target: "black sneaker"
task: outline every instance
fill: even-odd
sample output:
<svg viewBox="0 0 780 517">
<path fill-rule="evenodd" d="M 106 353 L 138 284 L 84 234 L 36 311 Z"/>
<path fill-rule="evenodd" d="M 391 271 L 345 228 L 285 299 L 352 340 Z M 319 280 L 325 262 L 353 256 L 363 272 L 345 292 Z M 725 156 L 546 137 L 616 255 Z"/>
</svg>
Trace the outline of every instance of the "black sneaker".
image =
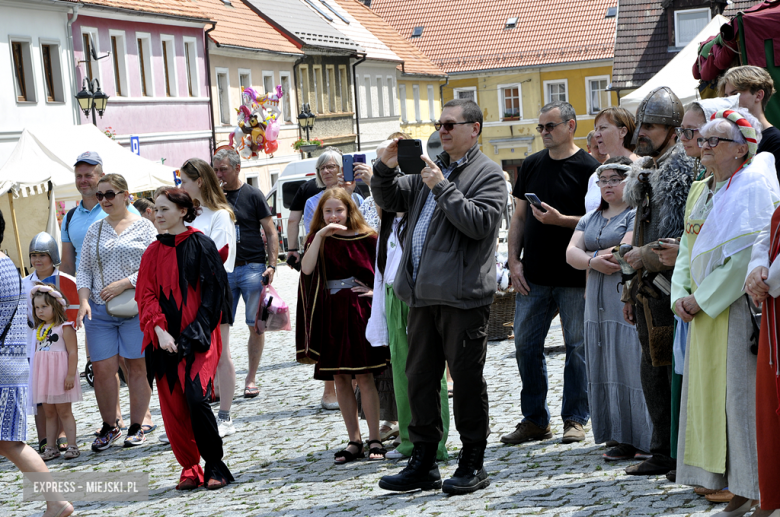
<svg viewBox="0 0 780 517">
<path fill-rule="evenodd" d="M 611 449 L 602 455 L 605 461 L 614 461 L 629 460 L 634 459 L 637 449 L 629 444 L 619 444 L 619 445 Z"/>
<path fill-rule="evenodd" d="M 489 486 L 490 482 L 483 465 L 485 445 L 464 445 L 459 455 L 459 464 L 457 469 L 452 477 L 444 481 L 442 491 L 449 494 L 457 495 L 471 493 Z"/>
<path fill-rule="evenodd" d="M 98 437 L 94 441 L 92 445 L 92 450 L 95 452 L 99 452 L 107 449 L 118 439 L 122 436 L 122 431 L 116 426 L 112 426 L 104 422 Z"/>
<path fill-rule="evenodd" d="M 442 482 L 439 470 L 435 460 L 438 443 L 421 443 L 415 445 L 413 451 L 406 468 L 396 475 L 387 475 L 382 477 L 379 482 L 379 487 L 388 490 L 400 492 L 406 492 L 414 490 L 434 490 L 442 487 Z"/>
</svg>

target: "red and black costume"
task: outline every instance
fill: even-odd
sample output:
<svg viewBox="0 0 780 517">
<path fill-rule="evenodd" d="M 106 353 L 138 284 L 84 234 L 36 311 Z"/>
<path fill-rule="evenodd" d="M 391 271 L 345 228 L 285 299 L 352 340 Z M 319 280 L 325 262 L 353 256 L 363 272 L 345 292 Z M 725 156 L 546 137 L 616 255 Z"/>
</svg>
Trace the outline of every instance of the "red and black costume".
<svg viewBox="0 0 780 517">
<path fill-rule="evenodd" d="M 333 380 L 335 374 L 349 375 L 370 373 L 378 374 L 387 368 L 389 361 L 389 347 L 372 347 L 366 338 L 366 328 L 371 309 L 371 298 L 359 296 L 349 288 L 339 289 L 328 289 L 327 282 L 342 279 L 356 279 L 368 286 L 373 286 L 377 239 L 375 235 L 360 234 L 352 237 L 333 235 L 324 239 L 317 266 L 311 275 L 300 274 L 296 329 L 297 361 L 303 363 L 316 363 L 314 378 L 320 380 Z M 307 241 L 304 249 L 308 250 L 314 238 L 313 234 Z"/>
<path fill-rule="evenodd" d="M 178 235 L 160 234 L 143 255 L 138 276 L 136 298 L 139 308 L 140 324 L 143 331 L 147 370 L 150 386 L 156 377 L 162 415 L 173 452 L 183 468 L 180 481 L 188 479 L 200 484 L 208 483 L 209 479 L 233 481 L 231 473 L 222 460 L 223 450 L 216 420 L 209 405 L 216 370 L 222 350 L 222 344 L 219 326 L 229 282 L 219 254 L 212 240 L 196 229 L 189 228 Z M 169 333 L 177 344 L 177 353 L 169 353 L 160 347 L 155 330 L 157 326 Z M 200 456 L 205 460 L 205 473 L 200 464 Z"/>
</svg>

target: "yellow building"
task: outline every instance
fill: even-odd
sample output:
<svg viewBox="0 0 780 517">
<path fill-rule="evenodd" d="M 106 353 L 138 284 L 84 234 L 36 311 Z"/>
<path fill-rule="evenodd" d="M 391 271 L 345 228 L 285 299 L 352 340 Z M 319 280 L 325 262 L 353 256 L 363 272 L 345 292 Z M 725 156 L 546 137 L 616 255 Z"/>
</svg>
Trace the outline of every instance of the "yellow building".
<svg viewBox="0 0 780 517">
<path fill-rule="evenodd" d="M 401 130 L 413 138 L 420 139 L 424 144 L 435 130 L 433 124 L 439 117 L 441 110 L 441 87 L 444 83 L 444 75 L 438 78 L 398 73 L 398 92 L 401 121 Z"/>
</svg>

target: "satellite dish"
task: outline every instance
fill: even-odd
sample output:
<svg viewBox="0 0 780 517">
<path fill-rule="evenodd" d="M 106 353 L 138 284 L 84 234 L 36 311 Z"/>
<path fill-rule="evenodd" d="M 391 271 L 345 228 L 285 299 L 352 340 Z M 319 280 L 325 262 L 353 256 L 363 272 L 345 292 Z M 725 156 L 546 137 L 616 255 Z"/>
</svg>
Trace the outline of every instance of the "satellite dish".
<svg viewBox="0 0 780 517">
<path fill-rule="evenodd" d="M 426 150 L 427 154 L 430 159 L 434 160 L 443 150 L 441 139 L 438 131 L 433 132 L 427 141 Z"/>
</svg>

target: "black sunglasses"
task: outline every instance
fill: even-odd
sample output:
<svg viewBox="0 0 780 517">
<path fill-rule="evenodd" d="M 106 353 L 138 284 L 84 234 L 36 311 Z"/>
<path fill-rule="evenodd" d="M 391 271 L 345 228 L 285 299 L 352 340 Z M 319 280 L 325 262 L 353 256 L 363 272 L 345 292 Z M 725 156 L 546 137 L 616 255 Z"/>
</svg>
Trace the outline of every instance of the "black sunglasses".
<svg viewBox="0 0 780 517">
<path fill-rule="evenodd" d="M 567 121 L 563 121 L 559 123 L 548 123 L 544 125 L 537 125 L 536 128 L 537 132 L 542 133 L 544 129 L 545 130 L 549 133 L 553 131 L 556 127 L 562 124 Z"/>
<path fill-rule="evenodd" d="M 455 125 L 471 124 L 476 123 L 472 121 L 456 122 L 447 122 L 443 123 L 437 120 L 434 124 L 435 131 L 439 131 L 443 127 L 447 131 L 452 131 Z"/>
<path fill-rule="evenodd" d="M 735 140 L 731 139 L 722 138 L 714 136 L 712 137 L 704 138 L 702 137 L 697 139 L 697 144 L 701 149 L 706 141 L 710 148 L 715 148 L 719 143 L 723 141 L 730 142 L 735 142 Z"/>
<path fill-rule="evenodd" d="M 95 195 L 98 200 L 98 201 L 102 201 L 104 198 L 109 201 L 113 201 L 115 199 L 116 195 L 116 194 L 113 190 L 109 190 L 104 193 L 99 191 L 96 192 Z"/>
</svg>

